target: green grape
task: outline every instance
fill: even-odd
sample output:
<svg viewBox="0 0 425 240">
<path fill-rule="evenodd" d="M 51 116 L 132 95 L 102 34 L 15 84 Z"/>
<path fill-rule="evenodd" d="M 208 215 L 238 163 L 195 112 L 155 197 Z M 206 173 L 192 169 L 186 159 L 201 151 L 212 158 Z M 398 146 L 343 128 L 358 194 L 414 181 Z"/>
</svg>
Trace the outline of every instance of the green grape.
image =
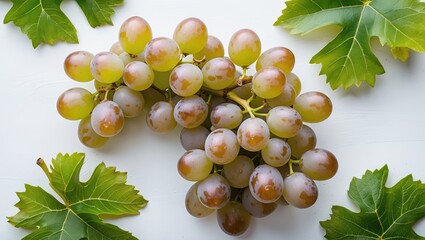
<svg viewBox="0 0 425 240">
<path fill-rule="evenodd" d="M 278 206 L 276 202 L 268 203 L 263 203 L 255 199 L 248 188 L 245 188 L 242 194 L 242 204 L 244 207 L 253 217 L 260 218 L 270 215 L 277 207 Z M 279 200 L 283 198 L 281 197 L 280 196 Z"/>
<path fill-rule="evenodd" d="M 266 120 L 271 132 L 277 136 L 284 138 L 288 138 L 296 136 L 302 127 L 303 123 L 300 115 L 297 111 L 292 108 L 284 106 L 279 106 L 271 109 L 268 114 Z"/>
<path fill-rule="evenodd" d="M 113 53 L 109 52 L 102 52 L 97 54 L 96 54 L 91 62 L 91 71 L 95 79 L 103 83 L 113 83 L 117 81 L 122 77 L 124 68 L 124 64 L 120 58 L 120 57 Z"/>
<path fill-rule="evenodd" d="M 124 52 L 125 52 L 121 45 L 119 41 L 117 42 L 115 42 L 111 47 L 109 51 L 119 56 Z"/>
<path fill-rule="evenodd" d="M 253 31 L 249 29 L 241 29 L 233 34 L 229 42 L 228 51 L 230 58 L 234 64 L 243 67 L 247 67 L 256 61 L 260 55 L 261 51 L 261 42 L 257 34 Z"/>
<path fill-rule="evenodd" d="M 206 207 L 201 203 L 197 194 L 197 192 L 198 186 L 200 182 L 195 182 L 190 188 L 186 194 L 185 201 L 185 206 L 188 213 L 194 217 L 200 218 L 205 217 L 212 214 L 215 210 Z"/>
<path fill-rule="evenodd" d="M 209 175 L 206 179 L 202 180 L 198 186 L 197 193 L 199 199 L 202 204 L 206 207 L 213 209 L 219 209 L 225 206 L 229 202 L 231 195 L 231 188 L 227 180 L 223 177 L 216 173 L 214 173 Z"/>
<path fill-rule="evenodd" d="M 79 139 L 86 147 L 95 148 L 99 148 L 106 144 L 109 139 L 109 138 L 98 135 L 93 129 L 91 125 L 91 116 L 88 116 L 80 121 L 78 128 L 78 135 Z"/>
<path fill-rule="evenodd" d="M 154 78 L 153 85 L 157 88 L 161 90 L 165 90 L 169 88 L 170 88 L 169 82 L 169 78 L 171 74 L 172 70 L 163 72 L 155 71 L 154 72 Z"/>
<path fill-rule="evenodd" d="M 213 164 L 207 157 L 204 150 L 198 149 L 192 149 L 183 154 L 183 156 L 178 160 L 177 167 L 179 174 L 185 179 L 189 181 L 200 181 L 208 177 L 213 168 Z"/>
<path fill-rule="evenodd" d="M 152 105 L 153 105 L 157 102 L 166 100 L 165 99 L 165 96 L 160 92 L 155 89 L 151 88 L 149 88 L 141 92 L 144 97 L 145 103 L 145 109 L 151 109 Z"/>
<path fill-rule="evenodd" d="M 243 155 L 239 155 L 231 162 L 223 166 L 223 175 L 228 181 L 230 185 L 231 186 L 235 188 L 243 188 L 248 187 L 249 181 L 250 176 L 253 171 L 255 167 L 253 161 L 248 157 Z"/>
<path fill-rule="evenodd" d="M 152 38 L 152 32 L 150 26 L 146 20 L 142 18 L 137 16 L 133 16 L 124 21 L 119 31 L 119 41 L 123 49 L 128 53 L 136 55 L 142 52 L 147 44 Z"/>
<path fill-rule="evenodd" d="M 249 188 L 252 195 L 257 201 L 264 203 L 269 203 L 276 202 L 281 196 L 283 192 L 283 179 L 279 171 L 275 168 L 266 164 L 263 164 L 256 167 L 252 173 L 250 177 L 249 184 Z"/>
<path fill-rule="evenodd" d="M 66 74 L 72 79 L 79 82 L 87 82 L 93 80 L 93 76 L 90 69 L 90 64 L 94 56 L 92 53 L 85 51 L 77 51 L 72 53 L 67 56 L 64 62 L 64 69 Z"/>
<path fill-rule="evenodd" d="M 286 81 L 287 85 L 291 85 L 294 89 L 296 93 L 296 97 L 297 96 L 300 94 L 302 86 L 299 77 L 295 74 L 291 72 L 292 73 L 286 74 Z"/>
<path fill-rule="evenodd" d="M 289 84 L 285 84 L 284 88 L 281 94 L 276 97 L 268 99 L 266 99 L 267 104 L 271 107 L 273 108 L 279 106 L 287 106 L 289 107 L 293 105 L 295 101 L 296 95 L 297 95 L 295 90 L 294 87 Z"/>
<path fill-rule="evenodd" d="M 287 142 L 281 139 L 277 138 L 271 138 L 268 142 L 266 146 L 266 147 L 261 150 L 261 155 L 265 163 L 266 163 L 271 166 L 276 167 L 280 167 L 284 165 L 290 160 L 291 154 L 291 149 Z"/>
<path fill-rule="evenodd" d="M 174 113 L 174 118 L 178 124 L 186 128 L 193 128 L 199 126 L 204 122 L 207 117 L 208 113 L 208 106 L 202 98 L 196 95 L 192 95 L 194 96 L 186 97 L 182 98 L 175 106 Z"/>
<path fill-rule="evenodd" d="M 316 146 L 317 140 L 316 136 L 314 132 L 309 126 L 305 125 L 304 124 L 296 136 L 289 138 L 287 141 L 291 148 L 291 154 L 298 159 L 301 158 L 302 154 L 307 151 L 315 148 Z"/>
<path fill-rule="evenodd" d="M 300 160 L 300 168 L 303 173 L 310 178 L 317 180 L 327 180 L 333 177 L 336 173 L 338 169 L 338 162 L 335 156 L 330 152 L 324 149 L 313 149 L 305 152 L 302 156 Z"/>
<path fill-rule="evenodd" d="M 205 64 L 202 69 L 204 84 L 205 82 L 206 86 L 214 90 L 219 90 L 223 89 L 227 87 L 233 83 L 235 79 L 236 69 L 234 64 L 227 58 L 222 57 L 220 58 L 216 58 L 212 59 Z"/>
<path fill-rule="evenodd" d="M 123 78 L 124 83 L 130 88 L 137 91 L 141 91 L 145 90 L 151 86 L 153 84 L 155 75 L 151 68 L 145 63 L 143 62 L 142 62 L 137 61 L 129 63 L 124 69 Z"/>
<path fill-rule="evenodd" d="M 182 146 L 185 150 L 198 149 L 202 149 L 202 151 L 205 147 L 205 142 L 210 132 L 208 129 L 202 126 L 197 126 L 199 127 L 191 128 L 184 128 L 181 130 L 180 137 L 180 141 Z"/>
<path fill-rule="evenodd" d="M 191 17 L 186 19 L 179 23 L 175 29 L 174 33 L 173 38 L 178 44 L 182 52 L 186 54 L 191 54 L 196 53 L 202 50 L 205 46 L 207 42 L 208 37 L 208 33 L 206 25 L 198 18 Z"/>
<path fill-rule="evenodd" d="M 150 41 L 146 46 L 144 53 L 144 57 L 146 62 L 153 70 L 163 72 L 172 70 L 179 62 L 181 57 L 181 52 L 179 47 L 177 43 L 173 40 L 169 38 L 163 37 L 158 37 Z"/>
<path fill-rule="evenodd" d="M 270 136 L 269 129 L 265 121 L 259 118 L 248 118 L 242 122 L 238 129 L 237 134 L 237 138 L 239 143 L 241 147 L 247 150 L 252 152 L 259 151 L 264 148 L 267 144 L 269 140 Z"/>
<path fill-rule="evenodd" d="M 203 49 L 198 52 L 194 53 L 193 56 L 196 60 L 200 60 L 204 59 L 205 63 L 212 59 L 215 58 L 220 57 L 224 57 L 224 48 L 222 43 L 217 37 L 209 35 L 206 44 Z"/>
<path fill-rule="evenodd" d="M 202 72 L 199 68 L 192 64 L 181 64 L 174 68 L 170 75 L 169 80 L 169 84 L 174 93 L 180 96 L 185 97 L 189 96 L 194 95 L 201 89 L 203 82 L 203 76 Z"/>
<path fill-rule="evenodd" d="M 56 107 L 60 115 L 66 119 L 71 120 L 79 120 L 87 117 L 93 109 L 95 104 L 93 95 L 87 90 L 83 88 L 71 88 L 60 95 L 57 101 Z"/>
<path fill-rule="evenodd" d="M 118 104 L 112 101 L 105 101 L 98 104 L 93 110 L 91 120 L 91 124 L 94 131 L 99 135 L 105 137 L 111 137 L 116 135 L 122 131 L 124 124 L 124 115 L 121 109 Z"/>
<path fill-rule="evenodd" d="M 285 178 L 284 181 L 283 196 L 288 203 L 293 206 L 299 208 L 307 208 L 311 206 L 316 202 L 318 195 L 318 189 L 316 183 L 311 179 L 307 177 L 301 172 L 296 172 L 291 175 Z"/>
<path fill-rule="evenodd" d="M 292 70 L 294 66 L 295 62 L 295 57 L 291 50 L 287 48 L 283 47 L 275 47 L 266 51 L 260 55 L 256 64 L 256 69 L 257 71 L 265 67 L 273 66 L 278 68 L 282 70 L 285 74 L 289 74 Z"/>
<path fill-rule="evenodd" d="M 222 128 L 233 129 L 238 127 L 241 123 L 243 118 L 243 114 L 241 109 L 238 105 L 231 103 L 224 103 L 217 105 L 212 111 L 210 115 L 210 120 L 212 124 L 215 128 Z"/>
<path fill-rule="evenodd" d="M 286 81 L 285 75 L 280 69 L 273 67 L 266 67 L 256 72 L 252 80 L 252 89 L 255 94 L 260 97 L 266 99 L 273 98 L 279 96 L 283 92 Z"/>
<path fill-rule="evenodd" d="M 144 108 L 144 99 L 143 95 L 139 92 L 131 89 L 129 87 L 123 86 L 116 90 L 113 96 L 113 101 L 118 104 L 118 105 L 123 112 L 125 117 L 130 118 L 138 117 Z"/>
<path fill-rule="evenodd" d="M 168 102 L 163 101 L 159 101 L 152 105 L 152 106 L 146 116 L 146 121 L 149 128 L 153 131 L 157 133 L 163 133 L 168 132 L 172 130 L 176 127 L 177 123 L 174 119 L 173 114 L 174 109 L 172 105 Z"/>
<path fill-rule="evenodd" d="M 313 91 L 307 92 L 302 94 L 296 98 L 293 108 L 297 110 L 302 117 L 303 121 L 311 123 L 315 123 L 323 121 L 331 115 L 332 111 L 332 103 L 328 96 L 320 92 Z"/>
<path fill-rule="evenodd" d="M 211 132 L 208 136 L 205 142 L 205 151 L 207 156 L 212 162 L 220 165 L 227 164 L 233 161 L 238 155 L 240 147 L 235 134 L 233 131 L 224 128 L 220 128 Z"/>
<path fill-rule="evenodd" d="M 241 203 L 235 201 L 231 201 L 222 208 L 217 211 L 217 218 L 218 224 L 223 231 L 227 234 L 233 236 L 239 236 L 246 232 L 250 224 L 251 216 L 244 208 Z"/>
</svg>

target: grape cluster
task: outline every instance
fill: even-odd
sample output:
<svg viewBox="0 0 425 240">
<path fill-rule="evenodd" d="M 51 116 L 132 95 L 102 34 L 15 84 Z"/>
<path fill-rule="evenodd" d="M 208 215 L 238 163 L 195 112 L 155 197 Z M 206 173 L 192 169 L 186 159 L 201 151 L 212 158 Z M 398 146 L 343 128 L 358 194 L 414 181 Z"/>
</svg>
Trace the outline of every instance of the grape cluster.
<svg viewBox="0 0 425 240">
<path fill-rule="evenodd" d="M 185 203 L 187 211 L 195 217 L 205 217 L 216 211 L 218 224 L 225 233 L 232 235 L 242 235 L 248 228 L 251 217 L 265 217 L 274 211 L 280 202 L 299 208 L 307 208 L 314 204 L 318 196 L 318 190 L 314 180 L 327 180 L 334 176 L 338 168 L 338 161 L 330 151 L 316 147 L 316 136 L 312 128 L 303 123 L 316 123 L 327 119 L 332 111 L 332 103 L 324 93 L 313 91 L 300 94 L 301 80 L 292 72 L 295 62 L 294 54 L 287 48 L 277 46 L 261 53 L 261 42 L 256 33 L 248 29 L 242 29 L 233 34 L 228 45 L 229 58 L 224 56 L 224 47 L 219 39 L 208 34 L 206 25 L 198 18 L 187 18 L 177 25 L 172 39 L 164 37 L 153 38 L 150 26 L 143 18 L 135 16 L 123 22 L 119 32 L 119 41 L 112 45 L 110 51 L 94 54 L 84 51 L 74 52 L 67 56 L 64 65 L 66 74 L 75 81 L 84 82 L 93 80 L 97 91 L 93 93 L 83 88 L 73 88 L 63 93 L 57 101 L 57 109 L 61 116 L 70 120 L 80 120 L 78 135 L 81 142 L 88 147 L 97 148 L 103 146 L 109 138 L 118 134 L 122 129 L 126 118 L 136 117 L 146 108 L 146 123 L 151 130 L 158 133 L 170 132 L 178 125 L 182 127 L 180 139 L 185 152 L 178 161 L 177 170 L 184 179 L 195 182 L 187 192 Z M 256 74 L 249 76 L 247 69 L 255 63 Z"/>
</svg>

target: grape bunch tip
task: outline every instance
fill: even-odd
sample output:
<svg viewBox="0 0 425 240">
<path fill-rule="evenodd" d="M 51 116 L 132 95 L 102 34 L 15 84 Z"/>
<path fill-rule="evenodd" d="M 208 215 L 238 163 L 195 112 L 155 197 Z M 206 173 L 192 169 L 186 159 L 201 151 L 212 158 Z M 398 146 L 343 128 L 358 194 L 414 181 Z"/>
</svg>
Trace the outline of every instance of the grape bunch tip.
<svg viewBox="0 0 425 240">
<path fill-rule="evenodd" d="M 86 147 L 99 148 L 106 144 L 109 138 L 118 135 L 125 125 L 125 119 L 137 117 L 146 109 L 146 124 L 155 133 L 166 133 L 181 125 L 180 142 L 186 151 L 177 162 L 177 169 L 182 178 L 195 182 L 186 193 L 185 204 L 188 213 L 197 218 L 204 217 L 216 212 L 218 224 L 225 233 L 235 236 L 243 234 L 248 228 L 252 217 L 261 218 L 271 214 L 282 202 L 298 208 L 308 208 L 316 202 L 318 195 L 318 188 L 315 182 L 330 179 L 337 173 L 338 161 L 330 151 L 316 147 L 317 141 L 316 135 L 308 123 L 322 122 L 332 114 L 332 103 L 325 94 L 315 91 L 301 93 L 301 80 L 292 72 L 295 62 L 293 51 L 285 47 L 274 47 L 263 52 L 259 36 L 251 29 L 241 29 L 231 36 L 228 47 L 229 57 L 225 56 L 224 46 L 218 38 L 209 34 L 206 25 L 199 19 L 193 17 L 185 19 L 177 25 L 172 38 L 162 37 L 153 38 L 151 27 L 145 19 L 134 15 L 120 26 L 118 41 L 108 50 L 95 55 L 86 51 L 77 51 L 68 55 L 64 62 L 65 73 L 72 79 L 78 82 L 94 81 L 95 93 L 79 87 L 69 89 L 60 95 L 57 102 L 57 110 L 64 119 L 79 120 L 78 138 Z M 247 69 L 255 63 L 256 73 L 252 76 L 247 75 Z"/>
</svg>

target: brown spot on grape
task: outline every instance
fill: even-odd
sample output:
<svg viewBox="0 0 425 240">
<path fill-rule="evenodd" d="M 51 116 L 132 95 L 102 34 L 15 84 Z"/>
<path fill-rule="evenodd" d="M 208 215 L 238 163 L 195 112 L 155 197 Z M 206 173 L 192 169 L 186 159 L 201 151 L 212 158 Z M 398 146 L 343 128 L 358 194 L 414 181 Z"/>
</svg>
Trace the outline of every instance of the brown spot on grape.
<svg viewBox="0 0 425 240">
<path fill-rule="evenodd" d="M 272 200 L 277 198 L 280 194 L 274 182 L 273 182 L 270 178 L 266 184 L 261 184 L 261 185 L 258 190 L 258 194 L 261 199 L 266 200 Z"/>
<path fill-rule="evenodd" d="M 219 158 L 223 158 L 227 152 L 227 146 L 224 139 L 219 144 L 215 144 L 214 146 L 209 148 L 212 154 L 217 157 Z"/>
<path fill-rule="evenodd" d="M 249 131 L 245 133 L 245 137 L 247 142 L 250 146 L 256 146 L 261 143 L 264 139 L 264 136 L 255 134 L 250 132 L 251 131 Z"/>
</svg>

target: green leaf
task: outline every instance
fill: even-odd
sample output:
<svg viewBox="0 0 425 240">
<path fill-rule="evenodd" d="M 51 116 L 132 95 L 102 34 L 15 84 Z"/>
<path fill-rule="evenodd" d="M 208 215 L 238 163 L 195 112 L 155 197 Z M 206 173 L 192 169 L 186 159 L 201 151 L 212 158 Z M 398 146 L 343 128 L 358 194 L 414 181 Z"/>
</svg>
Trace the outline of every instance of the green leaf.
<svg viewBox="0 0 425 240">
<path fill-rule="evenodd" d="M 63 203 L 41 188 L 29 185 L 25 186 L 26 191 L 17 193 L 20 200 L 15 206 L 21 210 L 16 215 L 8 218 L 10 223 L 16 227 L 22 228 L 37 229 L 23 239 L 70 239 L 114 239 L 118 240 L 137 239 L 128 232 L 110 224 L 104 223 L 98 215 L 113 215 L 118 216 L 132 214 L 138 214 L 140 209 L 146 206 L 147 202 L 131 185 L 126 184 L 126 173 L 116 171 L 115 167 L 106 167 L 104 163 L 98 165 L 87 182 L 80 182 L 79 178 L 84 161 L 84 154 L 76 153 L 70 155 L 59 154 L 52 162 L 51 172 L 42 160 L 37 161 L 50 180 L 50 185 L 62 199 Z"/>
<path fill-rule="evenodd" d="M 354 85 L 360 85 L 364 80 L 371 86 L 375 85 L 376 76 L 385 72 L 383 67 L 371 49 L 370 42 L 371 37 L 378 37 L 382 45 L 388 45 L 391 49 L 406 48 L 419 52 L 425 52 L 425 3 L 418 0 L 348 0 L 340 1 L 318 0 L 293 0 L 285 2 L 287 6 L 282 12 L 282 16 L 274 23 L 290 30 L 291 34 L 306 34 L 312 31 L 328 25 L 338 25 L 343 28 L 338 35 L 311 59 L 311 63 L 323 64 L 320 74 L 326 74 L 330 86 L 335 89 L 341 86 L 348 88 Z M 395 54 L 396 57 L 407 58 L 404 50 L 403 54 Z"/>
<path fill-rule="evenodd" d="M 388 176 L 388 167 L 384 166 L 381 170 L 367 171 L 361 179 L 353 178 L 348 193 L 349 196 L 360 210 L 360 212 L 353 212 L 341 206 L 333 206 L 332 209 L 331 219 L 319 223 L 326 231 L 326 239 L 342 239 L 346 240 L 363 239 L 371 239 L 382 240 L 387 239 L 408 240 L 425 239 L 414 232 L 412 228 L 414 223 L 425 216 L 425 184 L 419 181 L 414 181 L 411 175 L 404 178 L 391 188 L 385 187 Z"/>
<path fill-rule="evenodd" d="M 107 24 L 112 25 L 111 17 L 114 13 L 113 8 L 122 4 L 124 0 L 76 0 L 78 4 L 83 11 L 91 26 L 95 27 Z"/>
</svg>

